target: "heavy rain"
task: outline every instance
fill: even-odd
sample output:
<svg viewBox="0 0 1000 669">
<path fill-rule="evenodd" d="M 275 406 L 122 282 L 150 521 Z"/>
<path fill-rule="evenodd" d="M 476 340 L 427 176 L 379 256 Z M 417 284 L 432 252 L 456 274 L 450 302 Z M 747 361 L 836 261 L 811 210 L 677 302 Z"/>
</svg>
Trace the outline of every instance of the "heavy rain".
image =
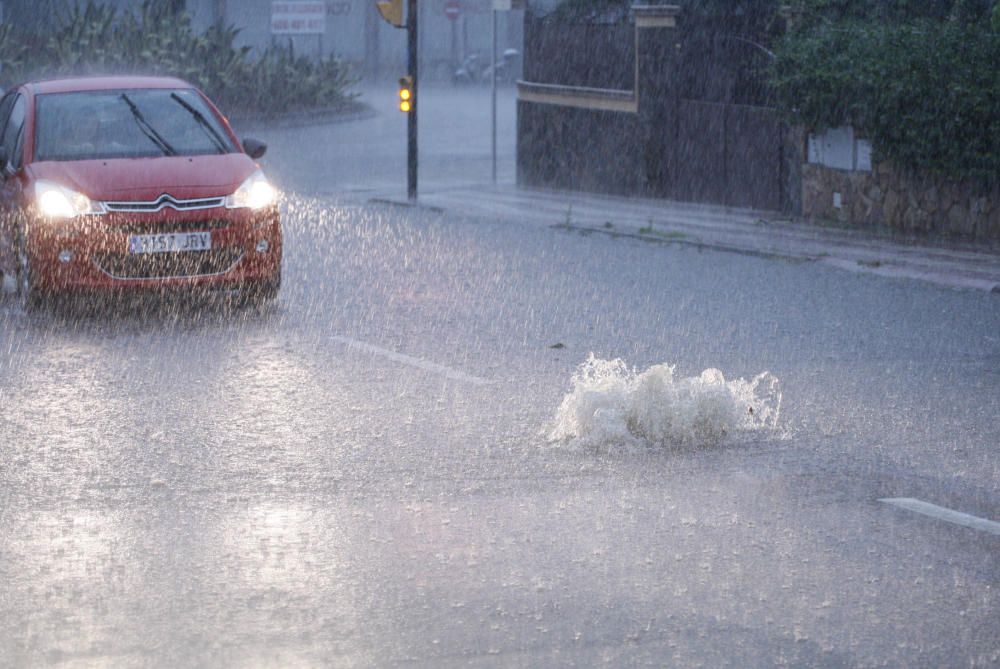
<svg viewBox="0 0 1000 669">
<path fill-rule="evenodd" d="M 739 0 L 643 5 L 607 0 L 409 0 L 405 2 L 217 0 L 0 2 L 0 271 L 0 667 L 591 667 L 1000 667 L 1000 131 L 1000 4 L 990 1 Z"/>
</svg>

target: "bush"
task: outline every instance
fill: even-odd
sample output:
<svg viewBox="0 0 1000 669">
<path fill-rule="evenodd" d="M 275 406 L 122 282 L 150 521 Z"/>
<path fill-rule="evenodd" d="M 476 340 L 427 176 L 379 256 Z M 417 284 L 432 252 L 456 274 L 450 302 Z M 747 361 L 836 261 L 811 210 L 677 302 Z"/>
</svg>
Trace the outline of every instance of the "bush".
<svg viewBox="0 0 1000 669">
<path fill-rule="evenodd" d="M 188 14 L 179 13 L 163 1 L 145 0 L 136 12 L 119 12 L 116 8 L 90 0 L 86 5 L 73 7 L 59 26 L 39 45 L 34 35 L 17 35 L 8 24 L 0 27 L 0 76 L 7 85 L 20 80 L 70 75 L 137 73 L 176 76 L 195 84 L 224 107 L 252 113 L 278 114 L 293 109 L 342 106 L 356 96 L 349 89 L 356 82 L 345 65 L 336 57 L 327 57 L 318 62 L 295 55 L 290 47 L 270 47 L 257 58 L 253 58 L 249 47 L 236 47 L 235 42 L 240 30 L 232 26 L 215 25 L 200 35 L 194 32 Z"/>
<path fill-rule="evenodd" d="M 851 21 L 820 21 L 788 36 L 778 47 L 770 75 L 776 98 L 793 119 L 815 129 L 851 124 L 871 139 L 877 160 L 888 160 L 904 167 L 924 169 L 955 179 L 973 178 L 994 183 L 1000 175 L 1000 68 L 1000 36 L 955 19 L 941 22 L 924 20 L 898 24 Z"/>
</svg>

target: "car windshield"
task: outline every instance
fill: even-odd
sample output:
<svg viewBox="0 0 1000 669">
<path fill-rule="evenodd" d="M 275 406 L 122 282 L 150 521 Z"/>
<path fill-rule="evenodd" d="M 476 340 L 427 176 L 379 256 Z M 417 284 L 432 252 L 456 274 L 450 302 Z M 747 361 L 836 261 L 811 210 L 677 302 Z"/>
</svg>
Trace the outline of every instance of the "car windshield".
<svg viewBox="0 0 1000 669">
<path fill-rule="evenodd" d="M 125 90 L 76 92 L 38 95 L 36 102 L 36 128 L 35 159 L 40 161 L 151 157 L 169 155 L 197 155 L 236 152 L 236 148 L 198 93 L 191 89 L 131 89 Z"/>
</svg>

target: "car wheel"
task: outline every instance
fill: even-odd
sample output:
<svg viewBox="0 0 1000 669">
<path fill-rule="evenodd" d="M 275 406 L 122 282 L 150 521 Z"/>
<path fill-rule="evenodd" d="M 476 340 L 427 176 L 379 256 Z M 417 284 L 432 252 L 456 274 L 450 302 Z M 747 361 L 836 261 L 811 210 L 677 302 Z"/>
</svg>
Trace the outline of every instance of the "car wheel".
<svg viewBox="0 0 1000 669">
<path fill-rule="evenodd" d="M 33 276 L 30 259 L 27 247 L 27 239 L 26 232 L 22 226 L 18 234 L 17 245 L 16 270 L 15 281 L 18 301 L 24 311 L 30 311 L 42 305 L 42 295 L 37 287 Z"/>
</svg>

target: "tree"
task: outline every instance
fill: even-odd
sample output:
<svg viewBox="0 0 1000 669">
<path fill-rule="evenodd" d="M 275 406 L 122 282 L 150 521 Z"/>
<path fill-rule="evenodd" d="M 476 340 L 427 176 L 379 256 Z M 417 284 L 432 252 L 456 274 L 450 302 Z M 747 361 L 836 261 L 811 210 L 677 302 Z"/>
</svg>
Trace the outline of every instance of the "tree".
<svg viewBox="0 0 1000 669">
<path fill-rule="evenodd" d="M 815 14 L 778 44 L 770 78 L 778 102 L 792 120 L 814 129 L 851 125 L 871 138 L 876 159 L 891 161 L 903 167 L 923 169 L 957 179 L 972 178 L 994 183 L 1000 176 L 1000 68 L 1000 34 L 992 32 L 988 18 L 998 12 L 993 5 L 976 0 L 937 3 L 935 16 L 926 16 L 926 5 L 904 18 L 903 10 L 913 9 L 901 0 L 881 3 L 880 11 L 894 10 L 891 20 L 871 20 L 848 14 Z M 837 10 L 847 9 L 847 0 L 808 0 L 813 6 L 837 4 Z"/>
</svg>

